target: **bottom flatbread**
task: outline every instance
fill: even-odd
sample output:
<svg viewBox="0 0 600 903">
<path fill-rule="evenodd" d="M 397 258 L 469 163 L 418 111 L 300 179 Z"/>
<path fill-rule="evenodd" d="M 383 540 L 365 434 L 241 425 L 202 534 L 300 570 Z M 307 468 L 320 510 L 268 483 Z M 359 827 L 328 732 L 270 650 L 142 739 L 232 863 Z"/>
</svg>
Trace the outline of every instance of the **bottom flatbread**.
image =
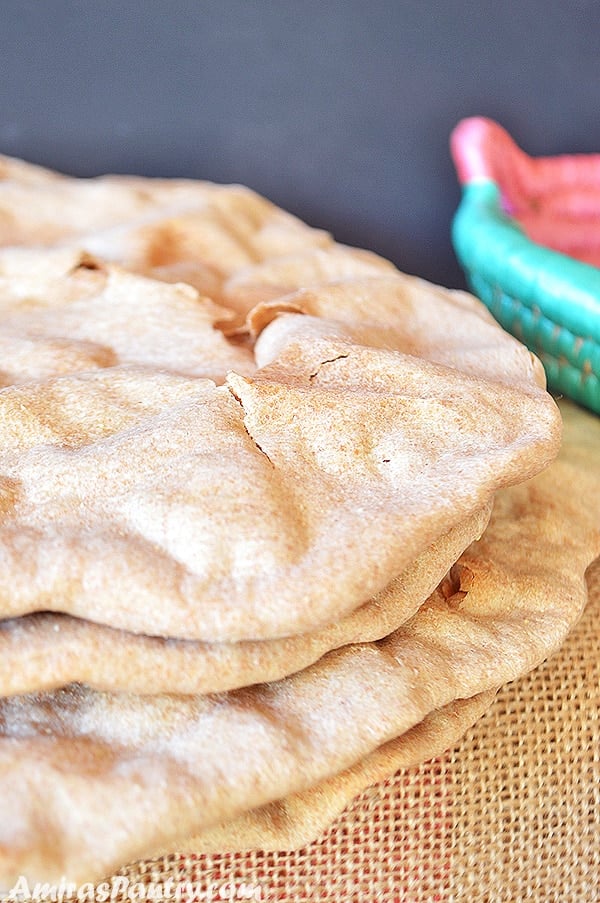
<svg viewBox="0 0 600 903">
<path fill-rule="evenodd" d="M 420 723 L 400 737 L 384 745 L 350 768 L 304 792 L 295 794 L 246 813 L 232 821 L 212 828 L 178 845 L 177 852 L 210 853 L 251 850 L 293 850 L 304 846 L 319 837 L 350 803 L 353 799 L 370 786 L 388 778 L 401 768 L 410 768 L 436 757 L 452 747 L 489 708 L 495 699 L 496 691 L 488 691 L 469 699 L 459 700 L 429 715 Z M 172 848 L 163 853 L 173 853 Z"/>
</svg>

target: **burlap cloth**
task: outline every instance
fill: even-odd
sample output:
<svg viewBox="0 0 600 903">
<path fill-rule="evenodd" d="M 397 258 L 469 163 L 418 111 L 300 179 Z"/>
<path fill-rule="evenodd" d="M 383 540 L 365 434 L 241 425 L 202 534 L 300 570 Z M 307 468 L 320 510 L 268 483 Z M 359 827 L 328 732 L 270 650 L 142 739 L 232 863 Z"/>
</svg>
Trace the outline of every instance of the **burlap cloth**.
<svg viewBox="0 0 600 903">
<path fill-rule="evenodd" d="M 118 900 L 127 899 L 135 882 L 194 881 L 198 899 L 257 899 L 276 901 L 386 901 L 397 903 L 444 901 L 559 901 L 563 903 L 595 903 L 600 897 L 600 559 L 587 573 L 590 597 L 585 613 L 560 652 L 529 676 L 502 689 L 491 709 L 452 751 L 416 769 L 403 770 L 362 794 L 320 840 L 297 852 L 202 856 L 176 855 L 136 864 L 120 872 L 131 882 Z"/>
</svg>

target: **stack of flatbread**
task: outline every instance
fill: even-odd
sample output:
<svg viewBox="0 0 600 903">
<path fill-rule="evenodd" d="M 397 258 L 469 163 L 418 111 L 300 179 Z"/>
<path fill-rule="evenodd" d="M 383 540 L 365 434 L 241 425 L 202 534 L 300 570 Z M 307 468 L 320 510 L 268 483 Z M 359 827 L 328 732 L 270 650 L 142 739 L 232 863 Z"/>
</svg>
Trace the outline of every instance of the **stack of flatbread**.
<svg viewBox="0 0 600 903">
<path fill-rule="evenodd" d="M 536 358 L 497 326 L 476 299 L 404 275 L 374 254 L 341 246 L 243 187 L 131 178 L 70 179 L 16 160 L 0 160 L 0 765 L 0 888 L 9 889 L 22 874 L 30 881 L 95 881 L 132 859 L 174 849 L 288 848 L 316 837 L 353 794 L 403 764 L 418 763 L 450 746 L 490 704 L 498 687 L 535 667 L 560 645 L 585 603 L 584 569 L 600 551 L 600 516 L 593 501 L 599 488 L 598 423 L 569 407 L 560 458 L 561 420 Z"/>
</svg>

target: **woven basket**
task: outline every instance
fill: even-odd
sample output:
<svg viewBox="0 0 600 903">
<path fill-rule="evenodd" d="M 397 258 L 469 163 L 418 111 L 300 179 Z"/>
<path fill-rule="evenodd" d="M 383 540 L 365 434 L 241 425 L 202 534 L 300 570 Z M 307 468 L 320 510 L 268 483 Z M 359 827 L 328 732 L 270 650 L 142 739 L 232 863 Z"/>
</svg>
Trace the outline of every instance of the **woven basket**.
<svg viewBox="0 0 600 903">
<path fill-rule="evenodd" d="M 504 129 L 491 120 L 479 117 L 462 120 L 451 134 L 451 151 L 464 193 L 453 223 L 453 244 L 471 289 L 478 295 L 498 321 L 540 357 L 546 370 L 549 386 L 600 414 L 600 154 L 531 158 L 518 147 Z"/>
</svg>

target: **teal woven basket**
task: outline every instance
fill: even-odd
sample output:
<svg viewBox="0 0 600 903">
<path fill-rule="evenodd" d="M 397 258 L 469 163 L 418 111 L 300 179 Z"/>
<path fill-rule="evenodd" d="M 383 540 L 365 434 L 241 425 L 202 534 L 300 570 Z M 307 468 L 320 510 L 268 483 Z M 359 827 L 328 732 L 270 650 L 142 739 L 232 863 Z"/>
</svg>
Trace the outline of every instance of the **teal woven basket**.
<svg viewBox="0 0 600 903">
<path fill-rule="evenodd" d="M 545 367 L 549 387 L 600 414 L 600 155 L 530 158 L 520 150 L 507 133 L 490 119 L 474 118 L 461 121 L 452 134 L 451 150 L 464 193 L 452 225 L 453 245 L 472 291 L 479 296 L 502 326 L 517 337 L 539 356 Z"/>
</svg>

